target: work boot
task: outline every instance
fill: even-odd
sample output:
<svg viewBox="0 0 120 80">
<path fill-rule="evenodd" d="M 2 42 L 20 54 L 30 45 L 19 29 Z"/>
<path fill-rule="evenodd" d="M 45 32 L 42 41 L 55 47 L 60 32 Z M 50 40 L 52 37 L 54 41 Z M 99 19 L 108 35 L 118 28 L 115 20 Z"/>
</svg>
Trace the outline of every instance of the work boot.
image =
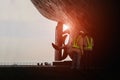
<svg viewBox="0 0 120 80">
<path fill-rule="evenodd" d="M 52 47 L 57 50 L 61 50 L 60 49 L 58 46 L 53 43 L 52 42 Z"/>
</svg>

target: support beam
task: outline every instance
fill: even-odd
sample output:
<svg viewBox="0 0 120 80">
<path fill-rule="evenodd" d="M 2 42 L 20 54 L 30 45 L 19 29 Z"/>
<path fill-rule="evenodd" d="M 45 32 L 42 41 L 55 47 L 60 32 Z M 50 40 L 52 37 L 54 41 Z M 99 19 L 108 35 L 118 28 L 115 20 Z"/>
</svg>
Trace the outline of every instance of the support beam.
<svg viewBox="0 0 120 80">
<path fill-rule="evenodd" d="M 62 47 L 62 39 L 63 27 L 63 23 L 59 22 L 58 23 L 56 27 L 55 34 L 55 43 L 58 47 Z M 61 60 L 62 50 L 58 51 L 59 50 L 55 50 L 55 61 L 60 61 Z"/>
</svg>

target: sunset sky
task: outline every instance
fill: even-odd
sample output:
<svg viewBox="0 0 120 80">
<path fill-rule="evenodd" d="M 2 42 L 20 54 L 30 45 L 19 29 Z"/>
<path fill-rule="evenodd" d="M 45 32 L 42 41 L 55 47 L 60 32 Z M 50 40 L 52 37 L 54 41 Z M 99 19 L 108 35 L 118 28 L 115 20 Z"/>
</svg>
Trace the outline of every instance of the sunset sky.
<svg viewBox="0 0 120 80">
<path fill-rule="evenodd" d="M 54 42 L 55 28 L 55 27 L 57 23 L 53 21 L 49 20 L 45 18 L 39 13 L 30 0 L 0 0 L 0 62 L 6 62 L 10 63 L 21 62 L 38 62 L 53 61 L 54 59 L 54 50 L 51 45 L 52 42 Z"/>
</svg>

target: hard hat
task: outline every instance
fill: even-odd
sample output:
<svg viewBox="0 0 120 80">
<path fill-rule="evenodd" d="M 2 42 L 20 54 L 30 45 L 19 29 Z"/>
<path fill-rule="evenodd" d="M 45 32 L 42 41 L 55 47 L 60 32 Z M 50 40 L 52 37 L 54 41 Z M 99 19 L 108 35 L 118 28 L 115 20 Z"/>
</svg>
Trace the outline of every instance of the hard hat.
<svg viewBox="0 0 120 80">
<path fill-rule="evenodd" d="M 84 34 L 84 31 L 80 31 L 80 34 Z"/>
</svg>

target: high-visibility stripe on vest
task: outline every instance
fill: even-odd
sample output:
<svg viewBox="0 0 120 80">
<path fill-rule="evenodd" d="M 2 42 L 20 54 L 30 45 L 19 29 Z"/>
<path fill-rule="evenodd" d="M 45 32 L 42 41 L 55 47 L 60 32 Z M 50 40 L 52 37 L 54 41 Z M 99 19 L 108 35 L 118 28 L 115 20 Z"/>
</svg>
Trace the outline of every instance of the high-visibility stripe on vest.
<svg viewBox="0 0 120 80">
<path fill-rule="evenodd" d="M 93 46 L 93 38 L 90 38 L 86 37 L 87 41 L 87 46 L 83 49 L 88 50 L 92 50 Z"/>
<path fill-rule="evenodd" d="M 78 45 L 79 39 L 80 41 L 81 36 L 78 36 L 75 40 L 74 39 L 73 46 L 71 47 L 80 49 L 80 46 Z"/>
</svg>

